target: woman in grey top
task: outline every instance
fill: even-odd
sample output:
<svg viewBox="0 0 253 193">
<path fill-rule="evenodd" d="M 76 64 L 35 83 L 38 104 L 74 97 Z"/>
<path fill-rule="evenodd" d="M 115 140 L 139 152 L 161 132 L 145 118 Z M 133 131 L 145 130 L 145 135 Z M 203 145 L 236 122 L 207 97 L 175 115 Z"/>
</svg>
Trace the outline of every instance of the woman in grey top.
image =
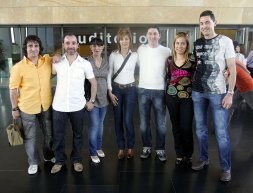
<svg viewBox="0 0 253 193">
<path fill-rule="evenodd" d="M 103 124 L 107 109 L 108 104 L 107 91 L 107 78 L 109 67 L 108 63 L 105 58 L 102 57 L 102 54 L 104 47 L 103 41 L 99 38 L 92 38 L 90 44 L 91 52 L 92 50 L 92 55 L 88 57 L 88 61 L 91 63 L 93 70 L 97 83 L 97 93 L 96 98 L 94 102 L 94 106 L 93 110 L 88 112 L 89 120 L 90 121 L 89 128 L 89 151 L 91 159 L 94 163 L 99 163 L 100 161 L 99 157 L 104 157 L 105 155 L 102 149 Z"/>
</svg>

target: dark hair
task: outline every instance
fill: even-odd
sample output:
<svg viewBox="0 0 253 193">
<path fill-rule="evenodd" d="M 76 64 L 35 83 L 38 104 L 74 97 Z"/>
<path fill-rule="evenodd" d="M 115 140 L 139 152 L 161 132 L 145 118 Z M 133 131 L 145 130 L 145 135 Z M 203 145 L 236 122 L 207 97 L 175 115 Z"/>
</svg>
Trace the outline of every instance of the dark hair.
<svg viewBox="0 0 253 193">
<path fill-rule="evenodd" d="M 91 39 L 90 44 L 91 45 L 103 46 L 104 44 L 102 40 L 102 39 L 99 38 L 99 37 L 95 37 Z"/>
<path fill-rule="evenodd" d="M 159 34 L 160 34 L 160 30 L 158 26 L 148 26 L 146 31 L 147 31 L 152 28 L 157 29 Z"/>
<path fill-rule="evenodd" d="M 240 45 L 239 44 L 237 41 L 233 41 L 234 50 L 236 50 L 236 47 Z"/>
<path fill-rule="evenodd" d="M 28 35 L 25 39 L 23 44 L 22 49 L 24 56 L 28 57 L 27 56 L 27 46 L 28 42 L 37 42 L 39 45 L 40 50 L 39 53 L 41 55 L 43 51 L 44 47 L 43 49 L 42 43 L 39 37 L 35 35 Z"/>
<path fill-rule="evenodd" d="M 77 42 L 78 44 L 78 39 L 76 35 L 72 33 L 67 33 L 69 34 L 65 34 L 63 38 L 63 42 L 64 44 L 64 40 L 66 36 L 72 36 L 76 37 Z"/>
<path fill-rule="evenodd" d="M 215 23 L 215 18 L 214 13 L 210 10 L 206 10 L 204 11 L 200 14 L 200 18 L 206 16 L 210 16 L 210 17 Z"/>
</svg>

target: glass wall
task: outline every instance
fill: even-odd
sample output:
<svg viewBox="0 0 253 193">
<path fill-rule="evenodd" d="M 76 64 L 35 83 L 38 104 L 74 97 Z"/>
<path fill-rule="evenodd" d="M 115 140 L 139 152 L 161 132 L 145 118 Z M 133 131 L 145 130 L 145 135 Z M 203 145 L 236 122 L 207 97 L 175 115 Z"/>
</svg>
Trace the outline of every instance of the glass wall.
<svg viewBox="0 0 253 193">
<path fill-rule="evenodd" d="M 42 42 L 44 49 L 43 53 L 53 53 L 56 49 L 61 48 L 61 26 L 27 26 L 23 27 L 9 26 L 6 27 L 0 27 L 0 87 L 7 86 L 8 84 L 9 73 L 12 66 L 16 63 L 21 60 L 23 56 L 22 53 L 22 44 L 26 36 L 29 35 L 34 34 L 39 36 Z"/>
<path fill-rule="evenodd" d="M 111 52 L 116 49 L 116 35 L 119 27 L 127 27 L 124 25 L 85 25 L 81 26 L 73 25 L 66 25 L 62 26 L 52 25 L 47 26 L 4 26 L 0 27 L 0 87 L 7 87 L 10 68 L 23 57 L 22 52 L 22 44 L 26 36 L 32 34 L 38 35 L 42 41 L 44 49 L 44 53 L 52 53 L 57 50 L 62 51 L 62 39 L 65 34 L 71 33 L 77 35 L 79 44 L 80 44 L 79 52 L 81 56 L 86 57 L 90 55 L 89 41 L 90 41 L 92 37 L 99 37 L 104 40 L 105 46 L 104 54 L 107 58 Z M 181 31 L 188 33 L 190 44 L 190 51 L 193 47 L 193 43 L 200 35 L 198 26 L 179 26 L 173 25 L 171 26 L 160 26 L 161 37 L 160 42 L 163 45 L 171 48 L 175 34 Z M 217 32 L 222 34 L 234 36 L 231 39 L 238 40 L 242 45 L 245 44 L 245 48 L 244 53 L 247 54 L 249 50 L 253 48 L 253 29 L 248 27 L 233 27 L 226 26 L 224 27 L 217 27 Z M 136 51 L 139 45 L 147 43 L 146 35 L 147 25 L 129 25 L 132 32 L 133 42 L 132 50 Z"/>
</svg>

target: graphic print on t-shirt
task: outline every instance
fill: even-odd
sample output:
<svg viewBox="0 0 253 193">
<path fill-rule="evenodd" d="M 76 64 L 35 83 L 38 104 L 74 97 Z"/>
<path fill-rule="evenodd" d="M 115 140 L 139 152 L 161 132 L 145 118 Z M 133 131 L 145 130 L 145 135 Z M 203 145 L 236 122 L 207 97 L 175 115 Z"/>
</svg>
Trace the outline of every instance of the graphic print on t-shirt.
<svg viewBox="0 0 253 193">
<path fill-rule="evenodd" d="M 223 89 L 223 85 L 219 78 L 220 75 L 222 70 L 220 65 L 217 62 L 217 57 L 222 51 L 222 47 L 220 43 L 222 36 L 219 35 L 214 38 L 209 40 L 202 38 L 196 41 L 195 47 L 195 51 L 197 59 L 197 66 L 195 75 L 193 83 L 193 86 L 194 90 L 201 92 L 216 93 L 221 93 Z"/>
</svg>

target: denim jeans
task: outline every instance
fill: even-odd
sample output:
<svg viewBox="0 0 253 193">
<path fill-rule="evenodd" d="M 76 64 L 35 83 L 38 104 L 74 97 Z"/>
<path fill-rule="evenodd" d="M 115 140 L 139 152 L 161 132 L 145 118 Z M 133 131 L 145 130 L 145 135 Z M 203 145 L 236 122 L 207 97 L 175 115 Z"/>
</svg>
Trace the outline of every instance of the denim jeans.
<svg viewBox="0 0 253 193">
<path fill-rule="evenodd" d="M 193 149 L 193 134 L 192 130 L 193 116 L 193 103 L 192 98 L 178 98 L 167 94 L 166 97 L 166 104 L 168 108 L 172 125 L 172 130 L 174 138 L 174 145 L 176 154 L 178 158 L 182 158 L 186 157 L 188 158 L 192 157 Z"/>
<path fill-rule="evenodd" d="M 112 91 L 114 95 L 118 98 L 118 105 L 113 107 L 114 113 L 115 130 L 116 134 L 117 141 L 117 145 L 119 149 L 125 149 L 126 142 L 124 134 L 124 126 L 126 130 L 127 146 L 128 149 L 132 149 L 134 147 L 135 141 L 135 135 L 133 119 L 134 115 L 135 105 L 136 107 L 137 97 L 136 88 L 135 86 L 123 88 L 119 88 L 118 86 L 113 86 L 113 90 Z"/>
<path fill-rule="evenodd" d="M 80 163 L 82 160 L 81 156 L 82 152 L 83 142 L 83 136 L 84 114 L 84 109 L 82 109 L 82 110 L 74 112 L 61 112 L 54 110 L 53 111 L 53 125 L 54 129 L 53 146 L 54 154 L 55 152 L 56 163 L 59 164 L 63 165 L 65 162 L 67 157 L 65 153 L 65 138 L 66 132 L 68 128 L 68 121 L 69 119 L 72 127 L 73 135 L 73 145 L 71 155 L 71 161 L 74 163 Z"/>
<path fill-rule="evenodd" d="M 228 131 L 228 110 L 222 107 L 222 101 L 225 95 L 226 94 L 215 94 L 201 93 L 193 91 L 192 93 L 192 97 L 194 104 L 194 112 L 196 123 L 196 133 L 199 145 L 200 160 L 206 161 L 209 159 L 208 154 L 208 108 L 210 108 L 212 114 L 215 131 L 216 139 L 218 146 L 218 152 L 219 154 L 220 166 L 224 172 L 231 169 L 231 152 L 230 139 Z"/>
<path fill-rule="evenodd" d="M 54 157 L 53 151 L 52 148 L 52 136 L 51 117 L 51 108 L 46 111 L 38 114 L 28 114 L 24 112 L 20 111 L 24 131 L 25 147 L 26 152 L 28 157 L 28 161 L 29 165 L 34 164 L 38 164 L 38 157 L 37 142 L 36 136 L 37 128 L 41 128 L 43 135 L 43 154 L 45 159 L 49 160 Z"/>
<path fill-rule="evenodd" d="M 103 107 L 95 107 L 91 110 L 93 111 L 86 111 L 88 115 L 89 119 L 89 129 L 88 133 L 89 137 L 89 152 L 91 156 L 93 156 L 97 155 L 96 149 L 97 150 L 98 150 L 102 149 L 102 145 L 103 127 L 104 120 L 107 110 L 107 106 Z"/>
<path fill-rule="evenodd" d="M 153 90 L 149 89 L 139 88 L 138 91 L 139 112 L 140 116 L 140 126 L 142 137 L 143 147 L 152 147 L 152 138 L 150 125 L 151 117 L 151 108 L 153 108 L 154 115 L 155 119 L 156 135 L 156 145 L 155 149 L 158 150 L 164 150 L 165 148 L 166 125 L 166 111 L 165 98 L 165 94 L 164 90 Z"/>
</svg>

